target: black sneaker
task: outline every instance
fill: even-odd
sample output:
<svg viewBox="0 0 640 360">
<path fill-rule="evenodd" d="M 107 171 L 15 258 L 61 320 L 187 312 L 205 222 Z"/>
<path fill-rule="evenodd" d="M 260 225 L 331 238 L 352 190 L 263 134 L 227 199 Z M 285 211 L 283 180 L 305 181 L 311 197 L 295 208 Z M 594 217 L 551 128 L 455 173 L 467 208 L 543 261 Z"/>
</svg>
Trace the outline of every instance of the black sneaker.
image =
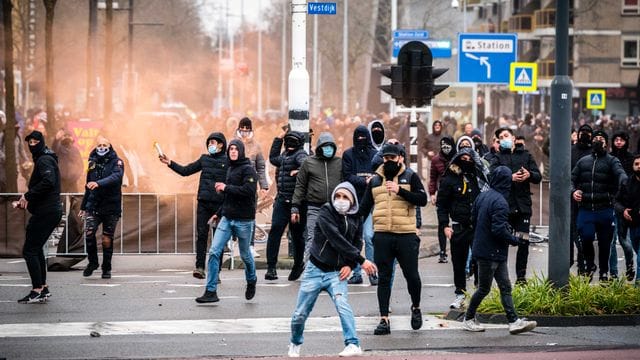
<svg viewBox="0 0 640 360">
<path fill-rule="evenodd" d="M 412 311 L 411 318 L 411 326 L 413 330 L 417 330 L 421 328 L 423 323 L 422 314 L 420 308 L 412 308 L 411 313 Z"/>
<path fill-rule="evenodd" d="M 604 274 L 600 274 L 599 278 L 599 282 L 601 283 L 605 283 L 609 282 L 609 279 L 606 273 L 602 273 Z"/>
<path fill-rule="evenodd" d="M 357 275 L 353 275 L 348 281 L 348 284 L 361 284 L 363 283 L 363 279 L 361 275 L 359 274 L 355 274 Z"/>
<path fill-rule="evenodd" d="M 33 290 L 31 290 L 29 294 L 23 298 L 19 300 L 18 299 L 18 303 L 26 304 L 29 303 L 42 303 L 46 302 L 46 296 L 41 292 L 39 293 Z"/>
<path fill-rule="evenodd" d="M 250 300 L 255 296 L 256 290 L 256 281 L 252 282 L 248 282 L 246 288 L 245 292 L 245 296 L 246 300 Z"/>
<path fill-rule="evenodd" d="M 98 264 L 95 264 L 89 263 L 83 272 L 83 276 L 86 277 L 87 277 L 91 276 L 94 271 L 99 268 Z"/>
<path fill-rule="evenodd" d="M 270 281 L 279 279 L 278 278 L 277 271 L 274 269 L 268 269 L 266 273 L 265 274 L 265 280 L 270 280 Z"/>
<path fill-rule="evenodd" d="M 111 279 L 111 271 L 109 270 L 103 270 L 102 275 L 101 274 L 102 279 Z"/>
<path fill-rule="evenodd" d="M 304 267 L 302 266 L 296 266 L 294 265 L 288 277 L 288 281 L 295 281 L 300 278 L 304 270 Z"/>
<path fill-rule="evenodd" d="M 526 278 L 518 277 L 515 283 L 516 286 L 523 286 L 527 284 L 527 282 Z"/>
<path fill-rule="evenodd" d="M 377 286 L 379 282 L 378 276 L 374 274 L 369 276 L 369 281 L 371 286 Z"/>
<path fill-rule="evenodd" d="M 439 257 L 438 263 L 446 263 L 448 262 L 446 253 L 444 252 L 440 252 Z"/>
<path fill-rule="evenodd" d="M 41 292 L 41 293 L 44 297 L 48 299 L 52 295 L 50 291 L 49 290 L 48 286 L 45 286 Z"/>
<path fill-rule="evenodd" d="M 386 335 L 390 334 L 390 322 L 389 320 L 381 319 L 379 323 L 375 329 L 374 330 L 374 335 Z"/>
<path fill-rule="evenodd" d="M 216 291 L 212 291 L 206 290 L 204 294 L 200 297 L 199 297 L 194 300 L 199 303 L 209 303 L 218 302 L 219 300 L 218 296 Z"/>
</svg>

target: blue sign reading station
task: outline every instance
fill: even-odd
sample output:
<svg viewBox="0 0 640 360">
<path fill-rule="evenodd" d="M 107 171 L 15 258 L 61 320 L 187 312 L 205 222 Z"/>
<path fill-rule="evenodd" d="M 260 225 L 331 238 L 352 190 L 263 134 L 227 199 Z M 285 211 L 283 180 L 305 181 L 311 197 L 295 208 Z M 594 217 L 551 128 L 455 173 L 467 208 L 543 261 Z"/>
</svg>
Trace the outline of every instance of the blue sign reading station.
<svg viewBox="0 0 640 360">
<path fill-rule="evenodd" d="M 510 64 L 516 61 L 517 47 L 517 34 L 500 34 L 488 33 L 468 34 L 464 33 L 459 35 L 459 53 L 458 60 L 459 82 L 509 84 L 510 76 Z"/>
</svg>

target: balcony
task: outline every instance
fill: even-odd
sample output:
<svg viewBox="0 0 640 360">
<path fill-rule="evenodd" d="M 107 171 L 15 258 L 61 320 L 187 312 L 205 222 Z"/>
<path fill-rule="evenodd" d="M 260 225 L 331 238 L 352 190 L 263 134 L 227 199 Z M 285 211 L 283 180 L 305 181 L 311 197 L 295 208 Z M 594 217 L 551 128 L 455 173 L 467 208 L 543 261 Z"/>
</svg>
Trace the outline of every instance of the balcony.
<svg viewBox="0 0 640 360">
<path fill-rule="evenodd" d="M 522 15 L 517 15 L 511 16 L 508 20 L 508 26 L 509 32 L 531 32 L 533 29 L 532 25 L 532 20 L 533 16 L 524 14 Z"/>
<path fill-rule="evenodd" d="M 551 8 L 540 10 L 534 12 L 534 19 L 533 30 L 552 28 L 556 27 L 555 26 L 555 17 L 556 13 L 555 9 Z M 569 26 L 572 27 L 573 25 L 573 11 L 571 8 L 569 16 Z"/>
<path fill-rule="evenodd" d="M 553 78 L 555 74 L 555 60 L 538 60 L 538 77 L 548 79 Z M 568 72 L 568 76 L 573 76 L 573 62 L 569 60 Z"/>
</svg>

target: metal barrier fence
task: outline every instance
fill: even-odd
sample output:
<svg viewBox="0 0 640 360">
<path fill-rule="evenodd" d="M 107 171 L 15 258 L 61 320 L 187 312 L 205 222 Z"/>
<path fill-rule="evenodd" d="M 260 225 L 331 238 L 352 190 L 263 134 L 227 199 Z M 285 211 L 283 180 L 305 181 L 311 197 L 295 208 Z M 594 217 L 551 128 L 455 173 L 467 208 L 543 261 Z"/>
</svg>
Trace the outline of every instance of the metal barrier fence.
<svg viewBox="0 0 640 360">
<path fill-rule="evenodd" d="M 197 199 L 195 194 L 128 193 L 122 195 L 122 214 L 114 238 L 114 254 L 194 254 L 197 235 L 196 222 Z M 59 227 L 55 230 L 48 242 L 49 256 L 75 256 L 86 255 L 84 221 L 78 217 L 83 194 L 62 194 L 63 206 L 63 217 Z M 5 193 L 0 195 L 0 257 L 21 257 L 24 232 L 29 216 L 25 211 L 13 209 L 10 203 L 20 198 L 21 194 L 9 194 Z M 532 191 L 533 213 L 530 223 L 538 229 L 548 227 L 549 191 L 549 182 L 544 182 L 537 186 L 531 186 Z M 273 199 L 269 198 L 258 203 L 259 220 L 256 226 L 257 230 L 256 235 L 260 242 L 266 241 L 266 232 L 268 228 Z"/>
</svg>

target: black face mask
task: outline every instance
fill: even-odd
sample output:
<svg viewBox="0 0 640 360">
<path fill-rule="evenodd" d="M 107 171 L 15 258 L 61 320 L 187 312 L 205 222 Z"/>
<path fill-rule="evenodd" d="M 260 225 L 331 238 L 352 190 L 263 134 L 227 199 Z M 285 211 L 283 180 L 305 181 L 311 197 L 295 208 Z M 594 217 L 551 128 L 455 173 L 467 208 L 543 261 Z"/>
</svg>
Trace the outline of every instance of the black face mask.
<svg viewBox="0 0 640 360">
<path fill-rule="evenodd" d="M 300 144 L 297 138 L 291 137 L 285 137 L 284 142 L 285 148 L 290 148 L 297 149 L 300 145 Z"/>
<path fill-rule="evenodd" d="M 479 149 L 482 145 L 482 141 L 478 140 L 474 140 L 474 144 L 476 149 Z"/>
<path fill-rule="evenodd" d="M 396 161 L 387 161 L 383 163 L 383 170 L 385 178 L 385 179 L 390 180 L 394 178 L 398 173 L 400 169 L 400 164 Z"/>
<path fill-rule="evenodd" d="M 524 144 L 515 144 L 515 148 L 516 150 L 520 150 L 524 149 Z"/>
<path fill-rule="evenodd" d="M 461 160 L 457 162 L 458 166 L 462 169 L 463 173 L 467 173 L 468 174 L 473 172 L 475 168 L 474 163 L 473 161 L 469 161 Z"/>
<path fill-rule="evenodd" d="M 40 153 L 44 151 L 45 147 L 45 145 L 43 141 L 40 141 L 38 144 L 33 146 L 29 145 L 29 149 L 32 155 L 35 155 Z"/>
<path fill-rule="evenodd" d="M 371 132 L 372 139 L 375 144 L 381 144 L 384 140 L 384 134 L 382 130 L 381 129 L 377 129 L 373 128 Z"/>
<path fill-rule="evenodd" d="M 578 142 L 582 144 L 588 145 L 591 141 L 591 135 L 588 133 L 580 133 L 578 138 Z"/>
<path fill-rule="evenodd" d="M 369 143 L 367 138 L 366 137 L 364 138 L 357 138 L 354 143 L 355 146 L 358 147 L 366 147 L 368 144 Z"/>
<path fill-rule="evenodd" d="M 607 151 L 604 148 L 604 142 L 600 141 L 593 141 L 592 144 L 593 149 L 595 153 L 599 154 L 603 154 Z"/>
</svg>

